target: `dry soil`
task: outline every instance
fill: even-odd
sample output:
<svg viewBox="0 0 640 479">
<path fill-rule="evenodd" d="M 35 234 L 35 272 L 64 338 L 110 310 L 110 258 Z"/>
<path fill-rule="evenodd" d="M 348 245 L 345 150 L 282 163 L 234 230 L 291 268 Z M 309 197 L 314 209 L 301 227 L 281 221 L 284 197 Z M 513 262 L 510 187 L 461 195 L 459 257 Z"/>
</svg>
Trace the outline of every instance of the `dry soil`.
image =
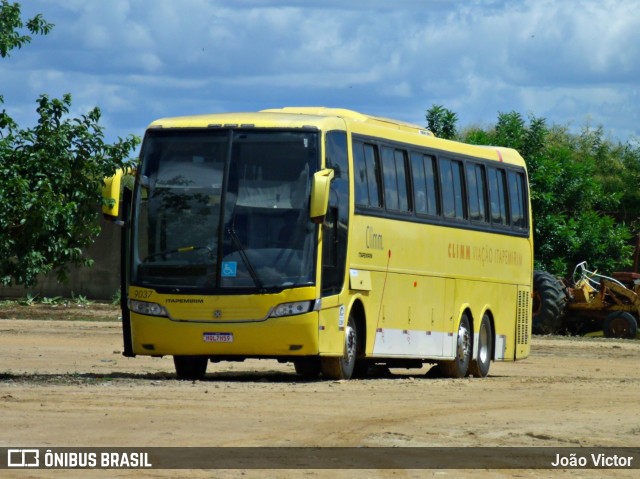
<svg viewBox="0 0 640 479">
<path fill-rule="evenodd" d="M 596 338 L 533 337 L 531 357 L 516 363 L 493 363 L 488 378 L 455 380 L 426 378 L 427 367 L 421 370 L 392 370 L 392 375 L 347 381 L 308 381 L 296 376 L 292 366 L 268 360 L 210 364 L 205 381 L 176 381 L 171 358 L 123 357 L 117 308 L 110 306 L 4 306 L 0 308 L 0 447 L 175 446 L 513 446 L 576 447 L 639 446 L 640 341 Z M 286 478 L 417 477 L 635 477 L 638 471 L 586 470 L 254 470 L 50 471 L 0 471 L 1 477 L 282 477 Z"/>
</svg>

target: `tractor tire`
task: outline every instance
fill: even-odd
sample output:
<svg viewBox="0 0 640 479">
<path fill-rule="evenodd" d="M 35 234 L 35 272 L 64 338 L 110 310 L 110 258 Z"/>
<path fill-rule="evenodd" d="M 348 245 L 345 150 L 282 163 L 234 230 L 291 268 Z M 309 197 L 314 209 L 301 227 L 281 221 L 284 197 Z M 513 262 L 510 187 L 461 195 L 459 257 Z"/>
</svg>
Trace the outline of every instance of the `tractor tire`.
<svg viewBox="0 0 640 479">
<path fill-rule="evenodd" d="M 608 314 L 603 323 L 603 335 L 608 338 L 619 338 L 632 339 L 636 337 L 638 330 L 638 325 L 635 317 L 631 313 L 619 311 Z"/>
<path fill-rule="evenodd" d="M 563 284 L 554 276 L 544 271 L 534 271 L 532 330 L 534 334 L 557 334 L 565 329 L 563 317 L 565 305 L 567 300 Z"/>
</svg>

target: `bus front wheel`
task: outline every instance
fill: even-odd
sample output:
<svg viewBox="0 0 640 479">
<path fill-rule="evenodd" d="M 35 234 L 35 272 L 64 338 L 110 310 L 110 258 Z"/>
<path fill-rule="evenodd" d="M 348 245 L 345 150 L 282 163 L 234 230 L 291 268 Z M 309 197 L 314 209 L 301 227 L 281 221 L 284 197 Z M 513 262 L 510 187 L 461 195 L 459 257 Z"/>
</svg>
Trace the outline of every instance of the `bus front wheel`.
<svg viewBox="0 0 640 479">
<path fill-rule="evenodd" d="M 469 367 L 472 351 L 472 341 L 469 321 L 467 315 L 463 314 L 460 321 L 457 335 L 456 346 L 456 355 L 454 359 L 450 361 L 442 361 L 439 366 L 441 374 L 445 377 L 452 378 L 464 378 Z"/>
<path fill-rule="evenodd" d="M 173 356 L 177 378 L 181 380 L 202 380 L 205 375 L 208 363 L 208 356 Z"/>
<path fill-rule="evenodd" d="M 323 376 L 330 379 L 334 379 L 338 380 L 351 378 L 355 368 L 357 356 L 357 347 L 358 341 L 356 323 L 354 317 L 350 315 L 347 324 L 345 331 L 344 352 L 342 356 L 338 357 L 321 357 L 321 368 Z"/>
</svg>

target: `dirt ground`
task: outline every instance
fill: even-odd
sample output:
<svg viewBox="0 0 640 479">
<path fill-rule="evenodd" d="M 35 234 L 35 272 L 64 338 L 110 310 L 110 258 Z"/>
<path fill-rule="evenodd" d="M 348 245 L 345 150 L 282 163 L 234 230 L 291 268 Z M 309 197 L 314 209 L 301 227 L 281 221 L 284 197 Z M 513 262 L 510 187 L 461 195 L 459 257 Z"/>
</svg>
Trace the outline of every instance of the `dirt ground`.
<svg viewBox="0 0 640 479">
<path fill-rule="evenodd" d="M 204 381 L 188 382 L 175 380 L 172 358 L 123 358 L 118 311 L 114 306 L 0 307 L 0 447 L 303 446 L 517 446 L 576 447 L 639 446 L 640 341 L 595 338 L 533 337 L 531 357 L 516 363 L 493 363 L 488 378 L 452 380 L 425 378 L 427 367 L 421 370 L 391 370 L 393 375 L 348 381 L 307 381 L 296 376 L 292 366 L 268 360 L 210 364 Z M 199 470 L 103 471 L 0 470 L 1 477 L 165 477 L 282 478 L 423 477 L 635 477 L 638 470 L 442 470 Z"/>
</svg>

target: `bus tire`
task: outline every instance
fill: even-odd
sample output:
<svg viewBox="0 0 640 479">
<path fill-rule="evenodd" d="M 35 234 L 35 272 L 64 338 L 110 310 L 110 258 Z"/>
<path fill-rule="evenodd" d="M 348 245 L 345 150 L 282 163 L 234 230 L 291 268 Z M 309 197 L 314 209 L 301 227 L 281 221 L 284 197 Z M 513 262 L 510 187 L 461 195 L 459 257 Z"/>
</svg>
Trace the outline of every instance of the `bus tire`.
<svg viewBox="0 0 640 479">
<path fill-rule="evenodd" d="M 177 378 L 180 380 L 200 380 L 204 378 L 208 363 L 208 356 L 173 356 L 173 357 Z"/>
<path fill-rule="evenodd" d="M 627 312 L 619 311 L 608 314 L 603 323 L 603 335 L 608 338 L 619 338 L 632 339 L 636 337 L 638 330 L 637 322 L 634 316 Z"/>
<path fill-rule="evenodd" d="M 532 329 L 534 334 L 555 334 L 561 332 L 564 327 L 563 316 L 566 300 L 566 296 L 564 292 L 562 283 L 555 277 L 549 273 L 544 271 L 534 271 L 533 283 Z"/>
<path fill-rule="evenodd" d="M 487 376 L 489 371 L 492 357 L 493 343 L 493 333 L 489 317 L 485 314 L 482 319 L 480 326 L 478 337 L 477 353 L 475 358 L 470 363 L 468 373 L 469 374 L 479 378 L 483 378 Z"/>
<path fill-rule="evenodd" d="M 439 365 L 439 370 L 443 377 L 454 378 L 462 378 L 466 376 L 472 353 L 472 333 L 470 329 L 468 318 L 466 312 L 461 318 L 458 329 L 456 341 L 456 355 L 454 359 L 450 361 L 442 361 Z"/>
<path fill-rule="evenodd" d="M 358 332 L 356 326 L 356 322 L 354 317 L 350 314 L 345 331 L 344 352 L 342 356 L 338 357 L 322 357 L 320 361 L 322 375 L 327 378 L 339 380 L 351 378 L 354 372 L 358 350 Z"/>
</svg>

